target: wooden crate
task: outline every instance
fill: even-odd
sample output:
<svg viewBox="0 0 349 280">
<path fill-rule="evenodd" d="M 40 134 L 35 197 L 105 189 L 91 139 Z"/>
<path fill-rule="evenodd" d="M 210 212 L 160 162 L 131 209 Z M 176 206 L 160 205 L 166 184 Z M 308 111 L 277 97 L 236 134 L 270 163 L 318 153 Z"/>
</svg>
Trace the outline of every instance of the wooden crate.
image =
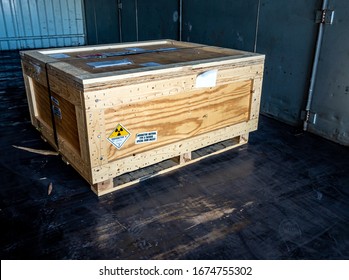
<svg viewBox="0 0 349 280">
<path fill-rule="evenodd" d="M 205 157 L 246 143 L 250 132 L 257 129 L 263 73 L 264 55 L 235 50 L 169 40 L 55 49 L 23 51 L 21 53 L 23 71 L 32 124 L 39 130 L 44 138 L 90 183 L 93 191 L 100 195 L 113 191 L 150 177 L 196 161 Z M 212 152 L 213 145 L 220 142 L 221 148 Z M 192 152 L 200 150 L 194 158 Z"/>
</svg>

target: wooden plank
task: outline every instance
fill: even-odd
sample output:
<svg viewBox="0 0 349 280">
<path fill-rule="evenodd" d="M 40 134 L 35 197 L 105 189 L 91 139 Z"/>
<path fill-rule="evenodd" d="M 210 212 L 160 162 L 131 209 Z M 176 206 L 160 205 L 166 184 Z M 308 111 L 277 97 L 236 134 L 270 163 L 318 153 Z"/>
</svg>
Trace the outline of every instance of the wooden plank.
<svg viewBox="0 0 349 280">
<path fill-rule="evenodd" d="M 52 103 L 54 115 L 55 126 L 56 130 L 60 143 L 67 142 L 70 144 L 77 154 L 80 154 L 80 149 L 78 129 L 77 123 L 76 116 L 75 106 L 71 103 L 55 93 L 56 92 L 51 92 L 52 99 L 54 100 Z M 50 108 L 49 104 L 46 108 Z"/>
<path fill-rule="evenodd" d="M 108 191 L 109 190 L 113 188 L 113 179 L 111 178 L 96 184 L 92 186 L 91 187 L 92 190 L 98 195 L 102 193 L 107 193 Z"/>
<path fill-rule="evenodd" d="M 64 49 L 60 48 L 56 48 L 48 50 L 39 50 L 37 51 L 43 55 L 55 54 L 64 52 L 65 53 L 77 52 L 96 51 L 112 49 L 117 48 L 125 48 L 138 47 L 151 46 L 161 44 L 172 44 L 173 40 L 155 40 L 151 41 L 142 41 L 126 43 L 106 44 L 94 45 L 84 46 L 65 48 Z"/>
<path fill-rule="evenodd" d="M 260 107 L 261 98 L 262 86 L 262 77 L 258 77 L 258 76 L 253 79 L 253 86 L 251 98 L 251 110 L 250 114 L 251 114 L 250 118 L 253 119 L 257 118 L 259 117 Z"/>
<path fill-rule="evenodd" d="M 34 102 L 33 104 L 35 116 L 38 119 L 42 122 L 46 124 L 52 131 L 53 127 L 52 122 L 51 108 L 49 94 L 46 86 L 43 85 L 37 81 L 31 78 L 29 83 L 31 92 L 34 97 L 32 100 Z"/>
<path fill-rule="evenodd" d="M 59 137 L 58 140 L 59 151 L 62 156 L 64 161 L 68 164 L 72 165 L 77 172 L 87 181 L 90 182 L 92 181 L 91 172 L 90 166 L 88 162 L 84 161 L 81 156 L 80 153 L 77 153 L 76 149 L 66 141 L 62 138 Z"/>
<path fill-rule="evenodd" d="M 49 70 L 48 68 L 49 82 L 51 91 L 54 92 L 72 104 L 76 106 L 82 106 L 82 95 L 83 95 L 82 91 L 83 91 L 81 87 L 71 79 L 68 78 L 66 74 L 63 74 L 57 71 L 51 71 L 52 67 Z"/>
<path fill-rule="evenodd" d="M 47 63 L 52 63 L 58 61 L 58 60 L 47 55 L 42 53 L 41 50 L 28 50 L 24 51 L 20 51 L 20 53 L 22 61 L 32 62 L 35 64 L 45 65 Z"/>
<path fill-rule="evenodd" d="M 81 157 L 84 162 L 88 163 L 90 162 L 89 145 L 86 120 L 86 116 L 84 111 L 83 108 L 79 107 L 80 106 L 75 106 L 76 118 L 78 135 L 79 139 L 80 153 Z"/>
<path fill-rule="evenodd" d="M 58 148 L 56 144 L 53 130 L 51 125 L 49 125 L 43 121 L 38 117 L 37 118 L 37 129 L 46 140 L 54 149 L 58 151 Z"/>
<path fill-rule="evenodd" d="M 32 78 L 31 78 L 27 75 L 23 73 L 23 75 L 25 86 L 26 93 L 30 115 L 32 125 L 37 128 L 38 126 L 36 117 L 37 115 L 37 110 L 35 96 L 32 83 Z"/>
<path fill-rule="evenodd" d="M 200 69 L 212 67 L 218 67 L 222 68 L 226 65 L 231 68 L 236 68 L 255 65 L 264 63 L 264 56 L 243 55 L 241 56 L 233 56 L 214 59 L 209 59 L 201 61 L 177 63 L 170 66 L 156 67 L 150 67 L 146 69 L 140 68 L 121 71 L 83 75 L 78 77 L 83 81 L 85 91 L 91 88 L 97 88 L 105 83 L 111 83 L 119 86 L 123 81 L 133 79 L 138 83 L 147 79 L 151 80 L 155 78 L 161 79 L 162 78 L 169 78 L 177 73 L 183 75 L 192 74 L 195 69 Z"/>
<path fill-rule="evenodd" d="M 86 116 L 87 120 L 87 128 L 88 142 L 90 162 L 91 166 L 100 166 L 108 163 L 108 148 L 107 144 L 108 142 L 106 137 L 104 137 L 106 133 L 105 125 L 104 110 L 96 110 L 92 112 L 88 112 Z"/>
<path fill-rule="evenodd" d="M 184 164 L 192 160 L 192 157 L 191 152 L 189 152 L 187 153 L 181 154 L 179 157 L 179 164 L 183 165 Z"/>
<path fill-rule="evenodd" d="M 22 60 L 22 69 L 23 73 L 39 83 L 40 84 L 46 87 L 47 87 L 47 79 L 45 65 L 44 63 L 33 60 Z"/>
<path fill-rule="evenodd" d="M 73 59 L 65 60 L 64 63 L 68 64 L 72 67 L 77 68 L 86 72 L 93 74 L 123 71 L 128 70 L 140 69 L 143 71 L 147 71 L 147 67 L 142 64 L 149 63 L 156 63 L 163 67 L 167 67 L 170 65 L 181 63 L 197 63 L 195 62 L 210 59 L 216 59 L 228 56 L 223 53 L 213 52 L 203 48 L 180 48 L 169 51 L 162 51 L 148 50 L 148 52 L 130 55 L 94 58 L 82 59 Z M 94 68 L 87 63 L 99 62 L 98 63 L 113 61 L 118 61 L 125 59 L 130 63 L 129 64 L 123 65 L 117 65 L 106 67 L 100 67 Z M 232 50 L 230 55 L 239 55 L 233 52 Z M 167 46 L 159 46 L 163 48 Z M 117 50 L 109 50 L 112 52 Z"/>
<path fill-rule="evenodd" d="M 209 69 L 192 71 L 186 75 L 180 74 L 177 76 L 173 74 L 169 77 L 161 76 L 163 78 L 155 77 L 146 81 L 139 81 L 133 79 L 127 80 L 123 80 L 121 84 L 116 85 L 111 82 L 98 86 L 97 90 L 91 91 L 85 90 L 85 100 L 86 110 L 89 111 L 95 109 L 103 109 L 110 108 L 124 104 L 128 104 L 156 99 L 162 96 L 169 96 L 177 94 L 181 92 L 187 92 L 195 89 L 195 83 L 197 75 L 208 70 L 214 70 L 218 68 L 207 68 Z M 218 86 L 240 81 L 253 80 L 256 78 L 262 78 L 263 70 L 263 65 L 260 64 L 238 68 L 227 67 L 222 69 L 221 66 L 218 70 L 216 82 Z"/>
</svg>

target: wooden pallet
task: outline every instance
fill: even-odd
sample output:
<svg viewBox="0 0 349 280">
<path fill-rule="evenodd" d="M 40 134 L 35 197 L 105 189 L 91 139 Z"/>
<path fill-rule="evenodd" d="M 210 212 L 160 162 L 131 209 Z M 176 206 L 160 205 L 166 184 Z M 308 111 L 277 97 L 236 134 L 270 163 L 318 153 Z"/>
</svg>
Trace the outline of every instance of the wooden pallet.
<svg viewBox="0 0 349 280">
<path fill-rule="evenodd" d="M 202 148 L 191 152 L 185 153 L 167 160 L 130 172 L 124 174 L 114 178 L 110 178 L 107 180 L 91 186 L 93 192 L 100 196 L 119 190 L 126 188 L 143 181 L 175 170 L 202 160 L 212 156 L 220 154 L 245 144 L 247 143 L 249 134 L 245 134 L 208 146 Z"/>
</svg>

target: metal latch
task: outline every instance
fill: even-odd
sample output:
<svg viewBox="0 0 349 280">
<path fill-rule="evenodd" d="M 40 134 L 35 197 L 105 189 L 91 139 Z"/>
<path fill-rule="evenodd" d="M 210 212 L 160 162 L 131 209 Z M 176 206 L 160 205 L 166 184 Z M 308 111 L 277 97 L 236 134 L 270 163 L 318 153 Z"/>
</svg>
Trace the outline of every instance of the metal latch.
<svg viewBox="0 0 349 280">
<path fill-rule="evenodd" d="M 302 120 L 310 124 L 316 124 L 317 118 L 317 113 L 309 111 L 301 111 L 301 120 Z"/>
<path fill-rule="evenodd" d="M 329 24 L 329 25 L 333 24 L 334 16 L 334 10 L 329 9 L 325 9 L 323 10 L 318 10 L 316 14 L 316 18 L 315 22 L 318 23 L 325 24 Z"/>
</svg>

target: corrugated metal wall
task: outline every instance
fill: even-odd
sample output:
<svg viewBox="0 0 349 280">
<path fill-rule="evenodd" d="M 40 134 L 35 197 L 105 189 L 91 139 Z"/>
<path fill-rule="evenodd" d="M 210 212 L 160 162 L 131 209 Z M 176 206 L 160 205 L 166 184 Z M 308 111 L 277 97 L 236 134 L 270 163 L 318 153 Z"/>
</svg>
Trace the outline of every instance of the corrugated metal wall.
<svg viewBox="0 0 349 280">
<path fill-rule="evenodd" d="M 83 0 L 0 0 L 0 50 L 55 47 L 81 45 L 85 44 L 83 9 Z"/>
</svg>

